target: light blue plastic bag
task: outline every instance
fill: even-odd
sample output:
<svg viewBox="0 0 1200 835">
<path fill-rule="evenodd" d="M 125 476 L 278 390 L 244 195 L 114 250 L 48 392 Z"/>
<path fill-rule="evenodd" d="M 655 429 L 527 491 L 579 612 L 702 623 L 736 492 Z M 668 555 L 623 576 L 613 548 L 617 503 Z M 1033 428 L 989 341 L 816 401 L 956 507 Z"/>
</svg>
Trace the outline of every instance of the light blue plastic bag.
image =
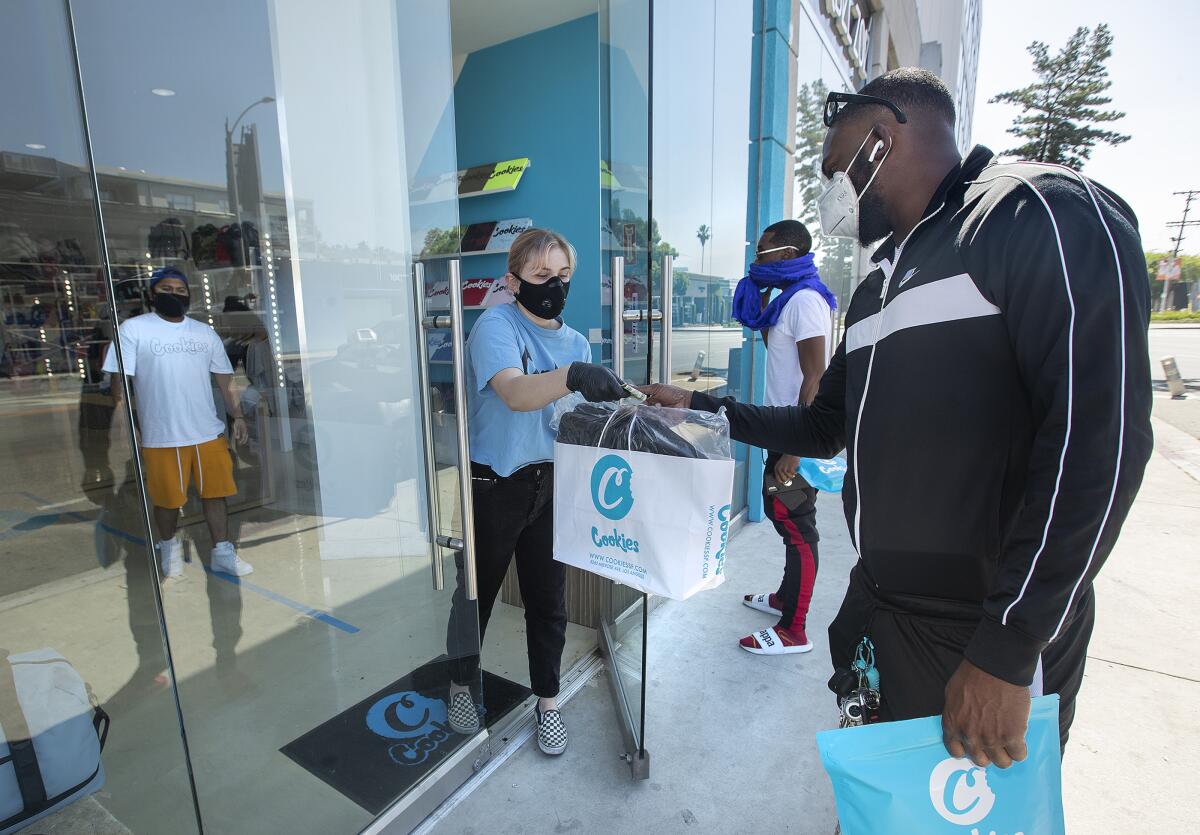
<svg viewBox="0 0 1200 835">
<path fill-rule="evenodd" d="M 1034 698 L 1026 740 L 1029 751 L 1028 759 L 1007 769 L 975 767 L 969 760 L 950 758 L 943 744 L 940 716 L 827 731 L 816 734 L 820 755 L 832 781 L 843 835 L 870 835 L 874 833 L 946 835 L 1064 835 L 1058 721 L 1059 697 L 1052 695 Z"/>
<path fill-rule="evenodd" d="M 811 486 L 820 491 L 834 493 L 841 492 L 847 467 L 846 459 L 840 456 L 832 459 L 801 458 L 798 467 L 798 473 Z"/>
</svg>

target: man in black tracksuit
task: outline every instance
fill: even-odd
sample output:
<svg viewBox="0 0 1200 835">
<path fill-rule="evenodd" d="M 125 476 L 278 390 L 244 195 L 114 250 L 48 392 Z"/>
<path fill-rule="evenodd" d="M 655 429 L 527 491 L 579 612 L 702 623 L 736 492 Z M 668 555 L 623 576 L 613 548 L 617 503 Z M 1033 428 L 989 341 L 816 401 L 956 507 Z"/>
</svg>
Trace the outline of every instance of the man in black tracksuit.
<svg viewBox="0 0 1200 835">
<path fill-rule="evenodd" d="M 823 227 L 851 218 L 864 245 L 884 239 L 872 257 L 875 267 L 856 290 L 846 314 L 846 331 L 811 407 L 768 408 L 691 394 L 690 407 L 712 411 L 725 406 L 735 440 L 804 456 L 827 457 L 846 447 L 849 467 L 843 494 L 846 518 L 860 558 L 829 636 L 834 667 L 846 666 L 862 636 L 872 637 L 881 681 L 883 720 L 941 714 L 949 753 L 1004 767 L 1024 758 L 1030 691 L 1060 694 L 1063 745 L 1072 719 L 1096 609 L 1091 584 L 1115 542 L 1138 488 L 1152 447 L 1147 336 L 1149 293 L 1135 215 L 1119 197 L 1064 167 L 1030 163 L 998 164 L 983 146 L 961 159 L 954 144 L 952 99 L 937 77 L 902 68 L 873 81 L 855 98 L 827 105 L 824 174 L 846 171 L 854 189 L 849 212 L 821 205 Z M 649 387 L 655 403 L 686 406 L 690 393 L 668 387 Z"/>
</svg>

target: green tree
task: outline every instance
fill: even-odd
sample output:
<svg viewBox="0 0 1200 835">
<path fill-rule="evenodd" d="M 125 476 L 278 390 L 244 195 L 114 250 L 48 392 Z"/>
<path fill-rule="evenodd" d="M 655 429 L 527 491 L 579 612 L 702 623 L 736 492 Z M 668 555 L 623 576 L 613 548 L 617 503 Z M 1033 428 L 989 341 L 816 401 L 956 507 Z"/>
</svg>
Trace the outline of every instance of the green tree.
<svg viewBox="0 0 1200 835">
<path fill-rule="evenodd" d="M 704 272 L 704 256 L 705 246 L 707 242 L 711 237 L 711 231 L 709 226 L 705 224 L 700 226 L 697 232 L 697 237 L 701 244 L 701 272 Z"/>
<path fill-rule="evenodd" d="M 456 226 L 449 229 L 434 228 L 429 230 L 426 235 L 421 256 L 453 254 L 459 252 L 460 243 L 465 230 L 464 226 Z"/>
<path fill-rule="evenodd" d="M 1002 153 L 1033 161 L 1062 164 L 1079 169 L 1090 158 L 1093 148 L 1100 143 L 1117 145 L 1129 140 L 1130 136 L 1095 126 L 1117 121 L 1125 116 L 1124 112 L 1100 109 L 1112 101 L 1106 94 L 1111 85 L 1105 61 L 1111 56 L 1113 37 L 1107 25 L 1102 23 L 1093 31 L 1081 25 L 1057 54 L 1052 57 L 1048 45 L 1035 40 L 1026 48 L 1032 57 L 1037 81 L 1025 87 L 998 94 L 989 102 L 1019 105 L 1021 112 L 1007 131 L 1024 142 Z"/>
<path fill-rule="evenodd" d="M 673 296 L 676 298 L 682 298 L 686 295 L 689 285 L 689 281 L 684 273 L 676 273 L 673 277 Z"/>
<path fill-rule="evenodd" d="M 821 178 L 818 173 L 826 130 L 823 121 L 824 104 L 829 88 L 819 79 L 799 86 L 797 97 L 797 118 L 795 136 L 794 174 L 799 190 L 799 205 L 797 211 L 799 218 L 811 231 L 818 227 L 817 202 L 822 190 Z"/>
<path fill-rule="evenodd" d="M 798 204 L 794 212 L 809 230 L 813 237 L 815 251 L 819 258 L 818 266 L 823 280 L 839 299 L 839 306 L 843 308 L 850 295 L 856 249 L 855 241 L 841 238 L 825 238 L 818 233 L 820 228 L 817 203 L 824 186 L 819 172 L 826 129 L 823 121 L 824 103 L 829 90 L 822 80 L 818 79 L 799 86 L 797 97 L 797 119 L 795 133 L 794 177 L 796 181 Z"/>
</svg>

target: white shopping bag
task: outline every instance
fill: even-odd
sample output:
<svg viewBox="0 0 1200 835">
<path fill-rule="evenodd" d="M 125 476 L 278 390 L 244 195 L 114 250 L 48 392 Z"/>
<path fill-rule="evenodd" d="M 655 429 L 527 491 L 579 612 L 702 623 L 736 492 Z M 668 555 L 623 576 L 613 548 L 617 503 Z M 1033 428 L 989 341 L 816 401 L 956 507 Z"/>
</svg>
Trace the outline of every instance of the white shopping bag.
<svg viewBox="0 0 1200 835">
<path fill-rule="evenodd" d="M 554 485 L 554 559 L 611 579 L 641 591 L 681 600 L 724 583 L 724 563 L 731 509 L 734 468 L 733 460 L 692 458 L 556 443 Z"/>
</svg>

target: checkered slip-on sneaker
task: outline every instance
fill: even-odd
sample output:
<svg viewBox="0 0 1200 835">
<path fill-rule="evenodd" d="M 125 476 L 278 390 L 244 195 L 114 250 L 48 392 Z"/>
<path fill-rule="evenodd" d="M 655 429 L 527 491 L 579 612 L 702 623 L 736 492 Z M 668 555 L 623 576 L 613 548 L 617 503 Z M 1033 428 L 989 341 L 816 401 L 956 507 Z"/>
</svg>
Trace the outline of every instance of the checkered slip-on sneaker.
<svg viewBox="0 0 1200 835">
<path fill-rule="evenodd" d="M 558 710 L 554 709 L 543 712 L 535 705 L 535 711 L 537 722 L 537 737 L 539 748 L 547 755 L 561 755 L 567 748 L 567 731 Z"/>
<path fill-rule="evenodd" d="M 460 734 L 469 735 L 478 732 L 480 726 L 478 710 L 472 697 L 469 692 L 462 691 L 454 693 L 451 697 L 448 712 L 448 723 L 452 730 Z"/>
</svg>

